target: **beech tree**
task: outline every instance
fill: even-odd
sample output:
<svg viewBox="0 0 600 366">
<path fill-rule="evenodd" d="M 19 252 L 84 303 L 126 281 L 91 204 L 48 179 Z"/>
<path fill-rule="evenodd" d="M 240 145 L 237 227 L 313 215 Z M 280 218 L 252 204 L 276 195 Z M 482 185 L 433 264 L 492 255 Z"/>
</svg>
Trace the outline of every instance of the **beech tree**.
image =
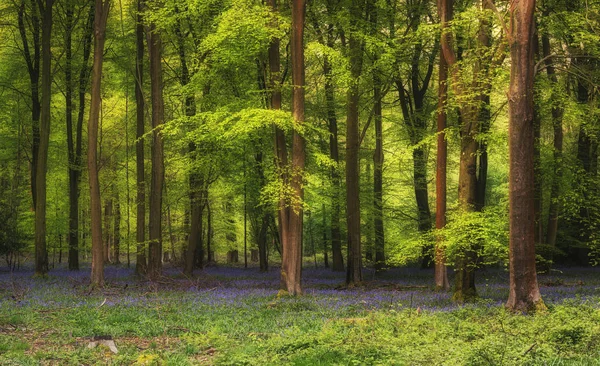
<svg viewBox="0 0 600 366">
<path fill-rule="evenodd" d="M 136 38 L 135 88 L 136 112 L 136 272 L 139 276 L 145 274 L 147 269 L 146 256 L 146 245 L 145 241 L 146 235 L 146 192 L 144 155 L 145 115 L 145 100 L 143 92 L 144 69 L 143 65 L 144 55 L 144 28 L 142 14 L 144 7 L 144 0 L 136 0 L 137 7 L 136 24 L 135 30 Z"/>
<path fill-rule="evenodd" d="M 98 129 L 100 116 L 101 102 L 101 93 L 102 71 L 104 51 L 106 26 L 110 7 L 110 0 L 95 0 L 94 31 L 94 57 L 93 61 L 90 112 L 88 123 L 88 149 L 87 160 L 90 194 L 90 198 L 92 253 L 91 284 L 96 287 L 100 287 L 104 286 L 104 261 L 102 237 L 102 216 L 100 190 L 100 185 L 98 175 L 97 148 L 98 142 Z"/>
<path fill-rule="evenodd" d="M 350 285 L 362 282 L 362 259 L 360 217 L 359 180 L 359 149 L 360 145 L 359 128 L 359 106 L 360 98 L 359 81 L 362 73 L 363 59 L 363 43 L 358 23 L 362 17 L 362 7 L 365 2 L 358 0 L 351 0 L 350 7 L 351 24 L 348 33 L 348 51 L 350 74 L 352 79 L 347 94 L 346 148 L 346 211 L 348 243 L 348 258 L 346 282 Z"/>
<path fill-rule="evenodd" d="M 303 199 L 304 195 L 303 188 L 303 171 L 305 167 L 305 144 L 304 137 L 299 133 L 298 129 L 294 129 L 292 140 L 292 152 L 291 171 L 289 179 L 293 197 L 290 206 L 287 226 L 289 238 L 283 242 L 282 265 L 281 273 L 282 289 L 291 295 L 298 295 L 302 293 L 301 283 L 302 263 Z M 304 29 L 306 5 L 305 0 L 293 0 L 292 5 L 291 67 L 292 71 L 292 115 L 295 123 L 299 126 L 304 122 L 305 79 L 304 50 Z"/>
<path fill-rule="evenodd" d="M 509 95 L 509 148 L 510 156 L 509 179 L 509 197 L 510 201 L 509 220 L 510 224 L 509 249 L 510 289 L 506 307 L 513 311 L 527 312 L 545 309 L 539 290 L 537 279 L 535 256 L 534 168 L 533 158 L 534 154 L 533 116 L 534 58 L 533 38 L 535 33 L 534 15 L 535 11 L 535 0 L 522 0 L 510 2 L 510 37 L 511 73 Z"/>
<path fill-rule="evenodd" d="M 164 110 L 162 72 L 162 61 L 161 57 L 162 42 L 159 30 L 154 23 L 151 23 L 148 29 L 148 43 L 150 67 L 152 118 L 152 129 L 151 166 L 152 166 L 151 177 L 149 215 L 149 242 L 148 273 L 151 278 L 157 278 L 162 272 L 162 194 L 164 182 L 164 157 L 162 131 L 161 131 L 164 120 Z"/>
</svg>

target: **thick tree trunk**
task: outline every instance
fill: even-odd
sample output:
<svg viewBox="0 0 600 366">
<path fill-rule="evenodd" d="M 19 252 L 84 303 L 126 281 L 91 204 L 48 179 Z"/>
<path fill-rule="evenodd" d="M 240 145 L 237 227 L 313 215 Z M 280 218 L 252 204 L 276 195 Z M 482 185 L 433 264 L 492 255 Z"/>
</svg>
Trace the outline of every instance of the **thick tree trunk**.
<svg viewBox="0 0 600 366">
<path fill-rule="evenodd" d="M 447 185 L 447 175 L 446 171 L 447 163 L 447 145 L 445 133 L 447 116 L 446 114 L 448 66 L 445 60 L 443 53 L 440 53 L 439 68 L 438 99 L 437 124 L 437 150 L 436 173 L 436 229 L 440 230 L 444 228 L 446 224 L 446 207 Z M 436 289 L 445 290 L 449 290 L 449 283 L 446 265 L 445 264 L 445 254 L 442 245 L 441 236 L 437 237 L 435 252 L 435 272 L 434 277 Z M 444 23 L 442 27 L 447 26 Z"/>
<path fill-rule="evenodd" d="M 136 274 L 139 276 L 146 274 L 147 269 L 146 250 L 146 206 L 145 181 L 144 142 L 145 128 L 144 124 L 145 102 L 143 94 L 143 79 L 144 39 L 144 31 L 141 14 L 144 9 L 144 0 L 137 0 L 136 49 L 136 73 L 135 88 L 136 110 Z"/>
<path fill-rule="evenodd" d="M 162 46 L 161 38 L 158 30 L 154 24 L 151 24 L 149 28 L 148 45 L 149 50 L 151 86 L 153 142 L 151 150 L 151 164 L 152 168 L 151 175 L 150 200 L 149 225 L 149 246 L 148 271 L 150 278 L 155 279 L 162 274 L 162 194 L 164 179 L 164 167 L 163 144 L 162 133 L 161 129 L 164 122 L 164 108 L 162 90 L 163 85 L 162 78 L 162 66 L 161 62 Z"/>
<path fill-rule="evenodd" d="M 510 155 L 509 188 L 510 209 L 509 214 L 510 230 L 509 243 L 510 290 L 506 307 L 513 311 L 527 312 L 545 309 L 538 287 L 535 256 L 534 169 L 533 155 L 534 151 L 533 118 L 534 59 L 533 46 L 535 0 L 523 0 L 511 4 L 510 12 L 511 18 L 510 27 L 511 73 L 509 95 L 509 151 Z"/>
<path fill-rule="evenodd" d="M 91 281 L 92 286 L 101 287 L 104 285 L 104 264 L 102 238 L 101 215 L 101 202 L 99 181 L 98 177 L 97 156 L 98 130 L 101 105 L 101 91 L 102 69 L 106 24 L 110 6 L 110 0 L 95 0 L 94 33 L 94 60 L 93 65 L 90 110 L 90 116 L 88 122 L 88 153 L 87 157 L 89 184 L 90 188 L 90 220 L 92 243 L 92 258 Z"/>
<path fill-rule="evenodd" d="M 359 79 L 362 72 L 362 43 L 355 31 L 353 28 L 349 38 L 349 50 L 350 71 L 352 80 L 347 93 L 346 151 L 346 190 L 348 249 L 348 258 L 346 284 L 354 285 L 362 282 L 362 256 L 360 226 L 359 173 L 359 103 L 360 99 L 359 90 Z M 349 10 L 353 18 L 353 22 L 359 21 L 362 11 L 358 0 L 353 0 Z"/>
<path fill-rule="evenodd" d="M 301 283 L 302 265 L 303 202 L 304 192 L 302 186 L 303 173 L 305 165 L 305 139 L 295 130 L 292 137 L 292 162 L 290 180 L 290 185 L 293 195 L 288 220 L 288 238 L 284 243 L 281 276 L 281 289 L 285 291 L 290 295 L 298 295 L 302 293 Z M 292 5 L 291 63 L 293 88 L 292 93 L 292 115 L 296 124 L 304 124 L 305 78 L 304 53 L 304 33 L 305 11 L 306 5 L 305 0 L 293 0 Z"/>
<path fill-rule="evenodd" d="M 39 3 L 42 20 L 42 42 L 41 46 L 42 52 L 41 90 L 42 94 L 40 126 L 39 132 L 40 136 L 38 155 L 35 178 L 36 185 L 35 189 L 36 193 L 35 218 L 35 271 L 36 275 L 45 275 L 48 271 L 48 255 L 46 247 L 46 187 L 47 183 L 46 178 L 51 116 L 51 58 L 51 37 L 53 0 L 47 0 L 44 2 L 40 1 Z"/>
<path fill-rule="evenodd" d="M 562 123 L 564 112 L 562 105 L 553 97 L 551 111 L 553 130 L 553 171 L 549 207 L 549 213 L 546 236 L 546 244 L 554 246 L 556 242 L 558 226 L 560 188 L 560 182 L 562 178 L 562 163 L 563 141 L 563 130 Z M 545 32 L 542 36 L 542 41 L 543 57 L 545 61 L 546 70 L 548 77 L 554 86 L 558 85 L 558 81 L 553 63 L 550 57 L 551 52 L 549 36 Z"/>
</svg>

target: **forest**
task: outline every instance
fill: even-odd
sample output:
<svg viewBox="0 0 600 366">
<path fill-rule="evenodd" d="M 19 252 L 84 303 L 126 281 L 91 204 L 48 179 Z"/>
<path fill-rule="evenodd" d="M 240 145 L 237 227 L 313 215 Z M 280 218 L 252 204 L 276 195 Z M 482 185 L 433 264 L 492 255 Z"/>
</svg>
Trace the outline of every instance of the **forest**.
<svg viewBox="0 0 600 366">
<path fill-rule="evenodd" d="M 0 7 L 0 364 L 408 364 L 516 364 L 599 364 L 600 335 L 600 199 L 598 166 L 599 120 L 600 1 L 591 0 L 1 0 Z"/>
</svg>

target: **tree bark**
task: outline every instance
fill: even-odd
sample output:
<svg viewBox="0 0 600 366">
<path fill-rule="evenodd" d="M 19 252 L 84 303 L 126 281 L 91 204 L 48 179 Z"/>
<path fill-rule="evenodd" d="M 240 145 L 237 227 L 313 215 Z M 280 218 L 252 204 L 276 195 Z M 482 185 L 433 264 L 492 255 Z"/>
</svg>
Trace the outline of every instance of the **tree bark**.
<svg viewBox="0 0 600 366">
<path fill-rule="evenodd" d="M 108 198 L 105 200 L 104 211 L 104 227 L 103 232 L 104 236 L 103 241 L 103 259 L 105 264 L 111 263 L 111 256 L 110 258 L 111 250 L 112 235 L 111 230 L 111 219 L 113 215 L 113 203 L 112 198 Z"/>
<path fill-rule="evenodd" d="M 68 237 L 69 247 L 69 270 L 79 270 L 79 204 L 82 163 L 82 136 L 85 107 L 85 95 L 89 78 L 89 60 L 91 53 L 94 19 L 94 4 L 90 5 L 87 21 L 82 38 L 83 48 L 83 61 L 79 73 L 78 88 L 79 100 L 77 122 L 75 129 L 75 136 L 73 136 L 73 95 L 71 54 L 72 50 L 73 14 L 72 2 L 69 2 L 66 20 L 67 24 L 66 55 L 67 63 L 65 67 L 66 79 L 66 109 L 67 139 L 69 162 L 69 233 Z"/>
<path fill-rule="evenodd" d="M 32 117 L 31 121 L 32 135 L 32 147 L 30 177 L 33 210 L 35 210 L 37 202 L 36 176 L 38 161 L 38 155 L 40 140 L 40 116 L 41 112 L 40 91 L 40 79 L 41 47 L 40 43 L 41 27 L 40 16 L 38 12 L 40 9 L 34 1 L 30 1 L 31 5 L 31 14 L 30 21 L 26 21 L 26 8 L 25 0 L 21 0 L 18 10 L 18 24 L 19 32 L 23 47 L 23 54 L 26 62 L 28 74 L 30 80 L 31 106 Z M 30 45 L 27 36 L 26 22 L 31 26 L 31 32 L 33 44 L 33 50 L 30 50 Z"/>
<path fill-rule="evenodd" d="M 305 144 L 304 137 L 300 135 L 298 131 L 294 130 L 292 138 L 292 161 L 290 179 L 290 185 L 292 192 L 292 200 L 289 211 L 288 224 L 288 238 L 284 243 L 281 276 L 281 289 L 293 296 L 301 294 L 302 256 L 303 210 L 303 200 L 304 192 L 302 186 L 303 173 L 305 165 Z M 299 125 L 304 124 L 305 92 L 304 38 L 304 28 L 306 4 L 305 0 L 293 0 L 292 5 L 291 63 L 293 88 L 292 93 L 292 115 L 295 123 Z"/>
<path fill-rule="evenodd" d="M 510 203 L 509 216 L 510 227 L 509 244 L 510 289 L 506 307 L 512 311 L 527 312 L 545 309 L 539 290 L 536 271 L 535 251 L 534 172 L 534 164 L 533 160 L 534 148 L 533 123 L 534 58 L 533 47 L 535 0 L 522 0 L 510 4 L 510 39 L 511 73 L 509 95 L 509 152 L 510 156 L 509 187 L 509 199 Z"/>
<path fill-rule="evenodd" d="M 115 194 L 113 225 L 113 230 L 114 230 L 112 243 L 113 245 L 113 264 L 120 264 L 120 250 L 121 228 L 121 213 L 119 199 L 119 194 L 117 190 Z"/>
<path fill-rule="evenodd" d="M 161 38 L 158 30 L 154 24 L 151 24 L 149 28 L 148 42 L 150 66 L 152 112 L 153 143 L 151 150 L 151 164 L 152 168 L 151 175 L 150 200 L 149 225 L 149 244 L 148 273 L 151 279 L 157 279 L 162 273 L 162 194 L 164 179 L 164 164 L 162 132 L 161 129 L 164 122 L 164 108 L 162 90 L 163 85 L 162 78 L 162 66 L 161 62 L 162 44 Z"/>
<path fill-rule="evenodd" d="M 362 281 L 362 256 L 360 226 L 359 173 L 359 103 L 360 99 L 359 90 L 359 81 L 362 71 L 362 42 L 357 34 L 356 23 L 361 17 L 361 1 L 353 0 L 350 6 L 350 13 L 353 20 L 348 41 L 349 66 L 352 80 L 347 93 L 346 151 L 346 188 L 348 251 L 348 260 L 346 281 L 347 285 L 356 285 Z"/>
<path fill-rule="evenodd" d="M 277 38 L 272 38 L 268 51 L 270 79 L 269 84 L 271 90 L 271 109 L 276 110 L 280 110 L 282 101 L 281 90 L 281 72 L 279 48 L 280 48 L 280 40 Z M 288 162 L 286 140 L 284 131 L 274 125 L 275 135 L 275 159 L 277 171 L 283 186 L 289 185 L 288 168 Z M 282 258 L 285 254 L 283 253 L 288 245 L 290 208 L 284 194 L 280 194 L 278 206 L 278 224 L 279 240 L 281 244 Z M 268 4 L 271 8 L 273 12 L 277 12 L 277 0 L 269 0 Z M 287 285 L 282 277 L 280 286 L 283 290 Z"/>
<path fill-rule="evenodd" d="M 446 224 L 447 171 L 447 145 L 445 133 L 447 118 L 446 110 L 447 98 L 447 88 L 448 66 L 444 57 L 443 53 L 440 53 L 439 66 L 438 100 L 437 123 L 437 150 L 436 173 L 436 229 L 440 230 L 444 228 Z M 436 289 L 443 290 L 449 290 L 449 283 L 444 250 L 442 246 L 442 239 L 439 235 L 436 239 L 434 277 Z M 439 14 L 441 20 L 443 19 L 442 29 L 446 28 L 447 14 Z"/>
<path fill-rule="evenodd" d="M 137 0 L 136 31 L 136 61 L 135 70 L 136 74 L 135 87 L 136 111 L 136 270 L 136 274 L 140 276 L 145 274 L 147 270 L 146 249 L 146 217 L 146 208 L 144 152 L 145 118 L 145 101 L 143 93 L 143 79 L 144 39 L 144 31 L 142 15 L 141 14 L 144 9 L 144 0 Z"/>
<path fill-rule="evenodd" d="M 106 24 L 110 6 L 110 0 L 95 0 L 94 33 L 94 59 L 93 63 L 91 96 L 90 109 L 90 116 L 88 122 L 88 153 L 87 157 L 89 184 L 90 190 L 90 206 L 92 249 L 92 258 L 91 281 L 92 286 L 101 287 L 104 285 L 104 264 L 102 238 L 101 215 L 101 201 L 98 175 L 97 158 L 98 129 L 101 104 L 101 89 L 103 54 L 104 50 Z"/>
<path fill-rule="evenodd" d="M 385 266 L 385 246 L 383 212 L 383 166 L 384 160 L 382 123 L 383 119 L 382 110 L 382 81 L 380 69 L 374 68 L 373 73 L 373 93 L 374 107 L 373 105 L 375 132 L 375 149 L 373 155 L 373 163 L 374 167 L 373 180 L 373 218 L 375 250 L 375 271 L 381 271 Z M 377 31 L 377 9 L 371 10 L 371 23 L 373 36 L 375 36 Z M 376 63 L 380 56 L 377 49 L 374 56 L 374 63 Z"/>
<path fill-rule="evenodd" d="M 41 49 L 42 57 L 41 90 L 42 94 L 39 135 L 39 147 L 35 178 L 36 185 L 35 189 L 36 193 L 35 216 L 35 271 L 36 275 L 45 275 L 48 271 L 48 255 L 46 245 L 46 190 L 47 182 L 46 178 L 51 116 L 51 45 L 52 12 L 53 0 L 47 0 L 38 2 L 42 19 L 42 38 Z"/>
<path fill-rule="evenodd" d="M 340 180 L 340 175 L 338 170 L 339 162 L 338 135 L 338 129 L 335 104 L 334 87 L 332 79 L 332 70 L 328 56 L 325 54 L 323 70 L 325 77 L 325 91 L 327 110 L 329 134 L 329 142 L 330 158 L 335 162 L 335 166 L 331 170 L 332 185 L 333 189 L 331 201 L 332 208 L 331 217 L 331 234 L 332 256 L 332 270 L 338 272 L 344 271 L 344 261 L 342 251 L 340 221 L 341 212 L 340 205 L 340 191 L 341 187 Z M 333 48 L 334 44 L 333 36 L 331 34 L 333 31 L 333 27 L 329 26 L 327 46 Z"/>
</svg>

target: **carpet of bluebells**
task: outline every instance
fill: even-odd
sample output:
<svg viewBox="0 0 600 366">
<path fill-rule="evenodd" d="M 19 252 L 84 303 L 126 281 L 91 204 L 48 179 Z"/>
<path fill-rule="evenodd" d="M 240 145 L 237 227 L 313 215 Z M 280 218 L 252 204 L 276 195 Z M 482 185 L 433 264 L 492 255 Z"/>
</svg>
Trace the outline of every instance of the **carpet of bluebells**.
<svg viewBox="0 0 600 366">
<path fill-rule="evenodd" d="M 208 267 L 191 278 L 183 276 L 179 269 L 167 267 L 162 278 L 153 282 L 136 278 L 132 269 L 121 266 L 108 266 L 105 273 L 107 285 L 101 290 L 89 288 L 89 267 L 77 272 L 55 267 L 45 278 L 36 278 L 28 267 L 11 273 L 0 266 L 0 365 L 58 365 L 105 364 L 192 365 L 201 364 L 250 365 L 387 364 L 402 365 L 564 365 L 600 365 L 600 268 L 560 268 L 539 276 L 540 290 L 549 310 L 545 313 L 529 316 L 509 313 L 502 308 L 508 296 L 508 273 L 501 269 L 479 270 L 476 277 L 480 300 L 473 304 L 459 305 L 452 302 L 451 293 L 435 291 L 432 285 L 433 271 L 412 268 L 391 269 L 377 274 L 365 269 L 365 285 L 351 288 L 344 287 L 344 273 L 335 273 L 326 268 L 305 268 L 303 274 L 304 295 L 298 298 L 278 296 L 279 272 L 277 268 L 261 274 L 258 269 L 220 266 Z M 116 355 L 103 346 L 88 348 L 94 337 L 112 338 L 119 350 Z"/>
</svg>

